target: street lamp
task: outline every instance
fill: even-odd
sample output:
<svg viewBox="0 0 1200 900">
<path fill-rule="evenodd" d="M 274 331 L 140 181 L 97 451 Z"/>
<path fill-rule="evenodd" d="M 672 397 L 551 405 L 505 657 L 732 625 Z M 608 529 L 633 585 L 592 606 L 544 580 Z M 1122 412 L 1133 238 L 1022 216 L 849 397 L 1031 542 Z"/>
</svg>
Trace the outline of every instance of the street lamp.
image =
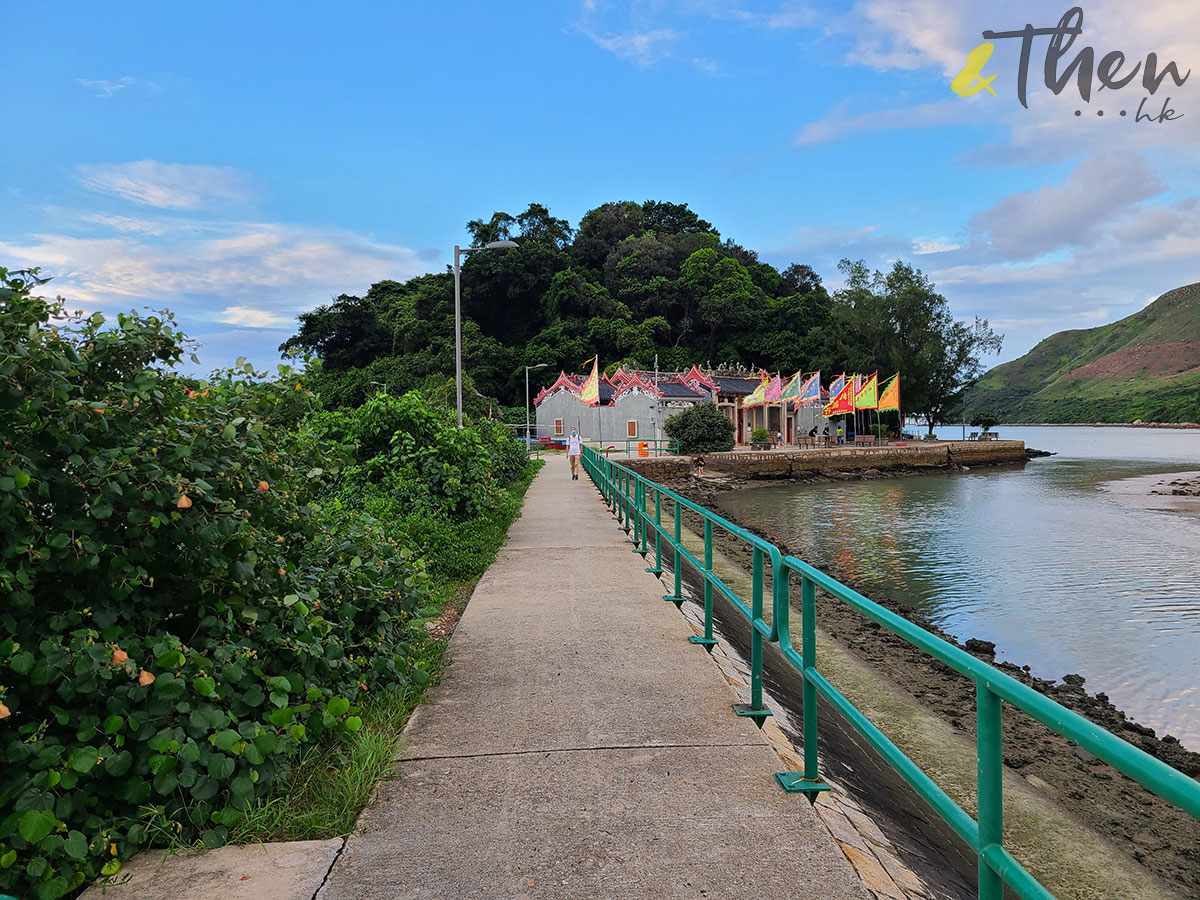
<svg viewBox="0 0 1200 900">
<path fill-rule="evenodd" d="M 538 369 L 546 367 L 550 364 L 543 364 L 545 363 L 532 366 L 525 365 L 526 395 L 526 444 L 528 450 L 530 431 L 530 410 L 529 387 L 529 373 L 531 369 Z"/>
<path fill-rule="evenodd" d="M 458 429 L 462 428 L 463 413 L 462 394 L 461 331 L 461 275 L 460 258 L 464 255 L 481 250 L 516 248 L 517 244 L 510 240 L 491 241 L 482 247 L 462 248 L 455 244 L 454 251 L 455 323 L 456 356 L 455 361 Z"/>
</svg>

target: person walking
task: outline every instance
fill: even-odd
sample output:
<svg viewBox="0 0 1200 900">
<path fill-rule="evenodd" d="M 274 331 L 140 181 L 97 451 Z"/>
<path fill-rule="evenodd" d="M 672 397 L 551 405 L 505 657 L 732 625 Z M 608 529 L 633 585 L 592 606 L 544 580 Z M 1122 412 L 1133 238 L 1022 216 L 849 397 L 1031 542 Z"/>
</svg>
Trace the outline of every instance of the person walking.
<svg viewBox="0 0 1200 900">
<path fill-rule="evenodd" d="M 579 467 L 582 449 L 582 441 L 576 429 L 572 428 L 567 440 L 567 455 L 570 466 L 571 476 L 572 480 L 578 480 L 579 474 Z"/>
</svg>

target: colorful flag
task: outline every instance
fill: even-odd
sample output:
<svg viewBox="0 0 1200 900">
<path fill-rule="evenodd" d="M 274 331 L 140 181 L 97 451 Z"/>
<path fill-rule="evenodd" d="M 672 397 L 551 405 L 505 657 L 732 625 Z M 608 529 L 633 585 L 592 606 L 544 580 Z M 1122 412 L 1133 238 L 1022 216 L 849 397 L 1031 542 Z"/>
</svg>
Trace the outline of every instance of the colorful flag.
<svg viewBox="0 0 1200 900">
<path fill-rule="evenodd" d="M 900 402 L 899 373 L 896 373 L 883 387 L 879 395 L 877 407 L 878 411 L 900 411 Z"/>
<path fill-rule="evenodd" d="M 780 376 L 777 376 L 770 381 L 765 390 L 763 397 L 764 402 L 772 402 L 780 399 L 783 387 Z"/>
<path fill-rule="evenodd" d="M 804 384 L 800 392 L 797 403 L 806 403 L 820 400 L 820 372 L 819 370 L 810 376 Z"/>
<path fill-rule="evenodd" d="M 742 404 L 743 408 L 748 408 L 754 406 L 761 405 L 764 401 L 764 396 L 768 381 L 764 374 L 760 383 L 751 394 L 746 397 Z"/>
<path fill-rule="evenodd" d="M 599 400 L 598 357 L 593 357 L 591 361 L 593 362 L 593 369 L 590 375 L 582 386 L 580 394 L 580 401 L 591 406 L 599 406 Z"/>
<path fill-rule="evenodd" d="M 855 396 L 855 409 L 869 410 L 877 408 L 878 400 L 878 390 L 877 371 L 861 385 Z"/>
<path fill-rule="evenodd" d="M 828 390 L 828 393 L 831 399 L 840 393 L 846 382 L 846 377 L 844 373 L 832 382 Z"/>
<path fill-rule="evenodd" d="M 847 380 L 842 377 L 843 385 L 839 392 L 824 406 L 822 413 L 824 417 L 829 418 L 833 416 L 851 414 L 854 410 L 853 380 Z"/>
<path fill-rule="evenodd" d="M 801 375 L 798 371 L 787 383 L 780 393 L 780 400 L 790 400 L 794 401 L 798 399 L 800 391 Z"/>
</svg>

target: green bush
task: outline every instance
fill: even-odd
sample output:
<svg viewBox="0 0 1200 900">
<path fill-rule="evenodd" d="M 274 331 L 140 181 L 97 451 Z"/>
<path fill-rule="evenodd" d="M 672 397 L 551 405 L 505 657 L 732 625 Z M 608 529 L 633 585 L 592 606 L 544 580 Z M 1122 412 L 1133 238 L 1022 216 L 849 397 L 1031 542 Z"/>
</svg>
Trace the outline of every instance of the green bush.
<svg viewBox="0 0 1200 900">
<path fill-rule="evenodd" d="M 751 440 L 755 443 L 766 443 L 770 441 L 770 432 L 764 427 L 753 428 Z"/>
<path fill-rule="evenodd" d="M 980 427 L 984 432 L 988 432 L 992 428 L 999 423 L 999 419 L 993 415 L 984 413 L 975 415 L 969 423 L 972 427 Z"/>
<path fill-rule="evenodd" d="M 270 382 L 246 365 L 199 384 L 173 373 L 184 346 L 168 317 L 124 315 L 109 329 L 101 316 L 65 319 L 62 307 L 32 297 L 23 282 L 0 271 L 9 288 L 0 303 L 0 592 L 6 599 L 0 610 L 0 892 L 52 900 L 108 873 L 157 834 L 219 846 L 247 806 L 285 771 L 301 745 L 327 734 L 358 730 L 357 702 L 364 692 L 429 680 L 427 672 L 411 669 L 409 618 L 428 602 L 426 566 L 366 514 L 330 499 L 330 478 L 346 461 L 343 446 L 300 424 L 314 402 L 298 374 L 284 366 Z M 482 451 L 477 436 L 434 444 L 451 470 Z M 447 475 L 440 486 L 453 505 L 463 500 Z M 381 442 L 364 421 L 361 434 Z"/>
<path fill-rule="evenodd" d="M 701 403 L 692 406 L 668 418 L 664 424 L 664 431 L 669 437 L 679 441 L 681 454 L 730 451 L 734 445 L 734 426 L 713 403 Z"/>
<path fill-rule="evenodd" d="M 424 512 L 432 503 L 459 518 L 470 518 L 488 507 L 495 487 L 488 450 L 477 428 L 458 429 L 449 415 L 441 415 L 414 391 L 399 397 L 381 393 L 374 396 L 356 410 L 329 412 L 315 418 L 312 427 L 315 433 L 347 448 L 352 460 L 343 476 L 349 485 L 380 484 L 412 510 Z"/>
</svg>

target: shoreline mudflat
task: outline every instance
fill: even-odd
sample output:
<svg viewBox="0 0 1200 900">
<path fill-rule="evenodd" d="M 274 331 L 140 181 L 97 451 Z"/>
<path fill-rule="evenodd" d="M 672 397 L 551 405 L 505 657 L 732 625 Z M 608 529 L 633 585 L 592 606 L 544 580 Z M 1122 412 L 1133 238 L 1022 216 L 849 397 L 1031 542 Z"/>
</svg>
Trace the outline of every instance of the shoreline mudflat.
<svg viewBox="0 0 1200 900">
<path fill-rule="evenodd" d="M 1200 823 L 1027 716 L 1010 711 L 1004 718 L 1004 763 L 1050 797 L 1074 817 L 1112 842 L 1120 851 L 1181 892 L 1181 896 L 1200 898 Z M 837 642 L 873 666 L 887 659 L 887 672 L 880 674 L 900 685 L 927 708 L 965 734 L 974 736 L 974 687 L 966 679 L 828 597 L 818 599 L 818 620 Z M 1028 667 L 996 661 L 993 643 L 972 639 L 960 643 L 914 611 L 864 585 L 847 582 L 854 589 L 949 642 L 957 645 L 1193 778 L 1200 777 L 1200 753 L 1186 749 L 1172 735 L 1157 736 L 1153 730 L 1132 720 L 1101 692 L 1089 694 L 1080 675 L 1066 674 L 1061 683 L 1033 676 Z M 678 479 L 663 485 L 697 503 L 717 511 L 721 493 L 771 482 L 727 476 L 706 477 Z M 717 536 L 721 551 L 744 567 L 749 565 L 749 550 L 728 536 Z M 841 472 L 791 480 L 822 481 L 889 477 L 883 473 Z M 758 531 L 785 553 L 791 552 L 779 535 Z M 745 524 L 720 509 L 722 515 L 745 528 Z M 929 470 L 888 474 L 925 474 Z"/>
<path fill-rule="evenodd" d="M 1144 475 L 1117 479 L 1103 483 L 1103 488 L 1116 499 L 1130 507 L 1194 514 L 1200 513 L 1200 471 Z"/>
</svg>

